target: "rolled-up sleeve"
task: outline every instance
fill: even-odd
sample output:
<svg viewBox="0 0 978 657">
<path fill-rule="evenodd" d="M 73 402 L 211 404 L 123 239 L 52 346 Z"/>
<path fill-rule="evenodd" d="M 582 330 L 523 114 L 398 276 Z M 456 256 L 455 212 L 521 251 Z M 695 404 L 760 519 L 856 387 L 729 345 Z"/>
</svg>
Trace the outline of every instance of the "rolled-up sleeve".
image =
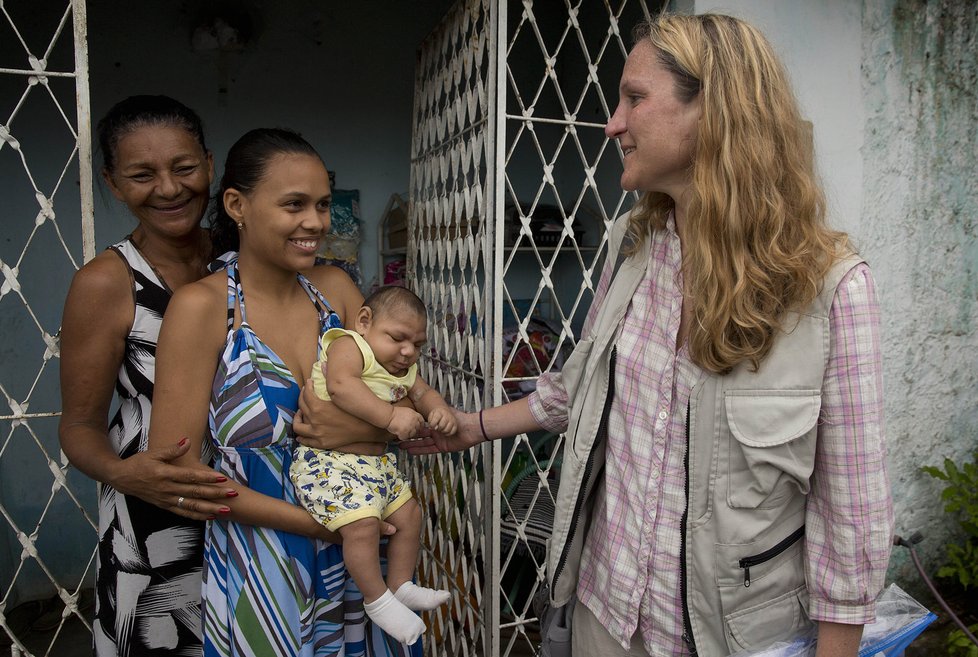
<svg viewBox="0 0 978 657">
<path fill-rule="evenodd" d="M 531 413 L 536 421 L 546 430 L 556 432 L 563 432 L 567 425 L 567 397 L 559 372 L 551 372 L 543 375 L 537 379 L 536 389 L 528 397 L 528 402 Z"/>
<path fill-rule="evenodd" d="M 814 472 L 806 517 L 806 575 L 810 596 L 810 615 L 813 620 L 863 625 L 875 620 L 875 599 L 882 589 L 890 555 L 893 530 L 893 508 L 886 463 L 884 431 L 879 305 L 871 272 L 864 263 L 849 271 L 837 288 L 830 315 L 830 353 L 824 384 Z"/>
</svg>

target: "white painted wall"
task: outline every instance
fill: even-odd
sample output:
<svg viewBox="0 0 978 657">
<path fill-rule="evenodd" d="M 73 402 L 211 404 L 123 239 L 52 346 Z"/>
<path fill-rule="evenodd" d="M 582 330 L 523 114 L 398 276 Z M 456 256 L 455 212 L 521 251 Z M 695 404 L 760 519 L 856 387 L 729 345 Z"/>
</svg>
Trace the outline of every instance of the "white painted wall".
<svg viewBox="0 0 978 657">
<path fill-rule="evenodd" d="M 741 0 L 733 1 L 696 0 L 695 13 L 713 12 L 731 15 L 748 21 L 763 31 L 781 57 L 790 77 L 804 117 L 813 123 L 815 151 L 818 169 L 823 181 L 827 198 L 829 223 L 834 227 L 849 232 L 861 246 L 862 167 L 863 115 L 861 95 L 861 2 L 855 1 L 813 2 L 802 0 Z"/>
</svg>

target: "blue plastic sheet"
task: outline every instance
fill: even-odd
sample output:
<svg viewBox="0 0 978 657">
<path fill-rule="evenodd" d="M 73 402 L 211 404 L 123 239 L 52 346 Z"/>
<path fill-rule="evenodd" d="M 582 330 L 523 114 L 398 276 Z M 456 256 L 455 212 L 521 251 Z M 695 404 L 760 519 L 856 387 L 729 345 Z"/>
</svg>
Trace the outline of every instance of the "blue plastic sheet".
<svg viewBox="0 0 978 657">
<path fill-rule="evenodd" d="M 915 638 L 938 617 L 934 613 L 928 612 L 925 616 L 910 623 L 894 633 L 880 639 L 865 647 L 861 647 L 857 657 L 899 657 Z"/>
<path fill-rule="evenodd" d="M 896 585 L 891 583 L 877 599 L 876 622 L 864 626 L 858 657 L 899 657 L 911 642 L 933 622 L 937 617 Z M 799 635 L 790 637 L 758 651 L 744 651 L 736 653 L 730 657 L 814 657 L 816 648 L 816 633 L 813 627 Z"/>
</svg>

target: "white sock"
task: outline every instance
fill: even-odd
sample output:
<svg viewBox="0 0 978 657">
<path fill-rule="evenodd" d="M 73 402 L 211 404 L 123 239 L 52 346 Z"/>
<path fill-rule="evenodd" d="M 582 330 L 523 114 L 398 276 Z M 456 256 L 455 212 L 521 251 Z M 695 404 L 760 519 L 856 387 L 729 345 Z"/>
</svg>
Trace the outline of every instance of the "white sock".
<svg viewBox="0 0 978 657">
<path fill-rule="evenodd" d="M 391 591 L 387 590 L 383 595 L 373 602 L 364 604 L 364 608 L 368 617 L 378 626 L 393 638 L 402 643 L 409 645 L 415 643 L 427 627 L 419 616 L 397 599 Z"/>
<path fill-rule="evenodd" d="M 445 603 L 450 599 L 450 593 L 445 590 L 438 590 L 417 586 L 412 581 L 408 581 L 401 585 L 394 595 L 402 603 L 411 610 L 419 611 L 426 610 L 432 610 Z"/>
</svg>

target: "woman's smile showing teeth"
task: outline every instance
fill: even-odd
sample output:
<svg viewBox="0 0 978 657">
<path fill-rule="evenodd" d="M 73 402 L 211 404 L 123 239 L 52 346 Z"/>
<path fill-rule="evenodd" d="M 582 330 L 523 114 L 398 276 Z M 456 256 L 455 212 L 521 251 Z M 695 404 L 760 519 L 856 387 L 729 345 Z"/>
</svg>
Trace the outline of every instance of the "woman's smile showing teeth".
<svg viewBox="0 0 978 657">
<path fill-rule="evenodd" d="M 315 239 L 308 238 L 306 239 L 291 239 L 290 241 L 302 250 L 313 251 L 317 248 L 319 242 L 319 238 Z"/>
</svg>

